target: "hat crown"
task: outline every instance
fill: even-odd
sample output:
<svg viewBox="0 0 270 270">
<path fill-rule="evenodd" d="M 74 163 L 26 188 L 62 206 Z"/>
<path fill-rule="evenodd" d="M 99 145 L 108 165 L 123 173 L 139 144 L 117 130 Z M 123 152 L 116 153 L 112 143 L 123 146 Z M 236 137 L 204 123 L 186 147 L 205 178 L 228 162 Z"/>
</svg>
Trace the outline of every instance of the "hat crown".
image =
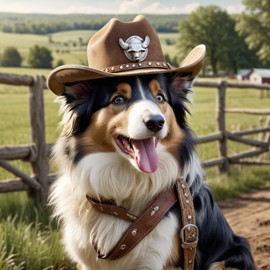
<svg viewBox="0 0 270 270">
<path fill-rule="evenodd" d="M 160 42 L 157 34 L 155 30 L 143 16 L 139 15 L 131 22 L 123 22 L 113 18 L 101 29 L 93 35 L 88 44 L 87 50 L 88 62 L 89 67 L 101 70 L 104 70 L 109 67 L 128 64 L 128 63 L 146 61 L 158 61 L 163 62 L 165 61 Z"/>
<path fill-rule="evenodd" d="M 142 15 L 138 15 L 132 22 L 122 22 L 116 19 L 112 19 L 106 25 L 93 35 L 88 44 L 87 48 L 88 66 L 80 65 L 63 65 L 56 68 L 51 72 L 47 80 L 48 86 L 55 94 L 60 95 L 64 92 L 65 84 L 73 83 L 87 80 L 91 80 L 109 77 L 131 76 L 149 74 L 170 73 L 176 75 L 195 77 L 199 72 L 204 62 L 206 49 L 203 44 L 196 46 L 186 57 L 182 62 L 179 67 L 174 68 L 169 65 L 165 60 L 157 33 L 147 20 Z"/>
</svg>

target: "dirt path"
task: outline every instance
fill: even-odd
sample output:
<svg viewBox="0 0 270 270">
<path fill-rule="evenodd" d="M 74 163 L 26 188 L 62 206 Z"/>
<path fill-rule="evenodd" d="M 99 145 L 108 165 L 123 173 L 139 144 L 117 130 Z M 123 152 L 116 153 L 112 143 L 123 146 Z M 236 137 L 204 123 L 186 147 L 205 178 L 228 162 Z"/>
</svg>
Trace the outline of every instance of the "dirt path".
<svg viewBox="0 0 270 270">
<path fill-rule="evenodd" d="M 233 229 L 236 233 L 243 236 L 247 238 L 250 244 L 257 267 L 258 270 L 270 270 L 270 186 L 253 193 L 242 196 L 238 199 L 231 200 L 221 203 L 220 205 L 229 223 Z"/>
</svg>

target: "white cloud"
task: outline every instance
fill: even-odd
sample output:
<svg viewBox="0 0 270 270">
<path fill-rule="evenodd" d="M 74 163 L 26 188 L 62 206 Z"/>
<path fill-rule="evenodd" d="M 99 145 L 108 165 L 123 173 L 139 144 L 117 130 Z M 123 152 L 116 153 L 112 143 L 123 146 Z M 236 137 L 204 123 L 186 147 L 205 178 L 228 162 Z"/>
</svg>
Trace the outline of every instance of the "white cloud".
<svg viewBox="0 0 270 270">
<path fill-rule="evenodd" d="M 183 7 L 183 12 L 181 13 L 188 13 L 188 14 L 194 11 L 199 7 L 202 5 L 198 3 L 190 3 L 188 4 Z"/>
<path fill-rule="evenodd" d="M 104 0 L 98 0 L 97 4 L 95 4 L 91 1 L 87 4 L 83 1 L 77 1 L 75 5 L 73 0 L 66 0 L 64 5 L 60 5 L 61 1 L 49 0 L 45 1 L 37 0 L 26 0 L 22 1 L 10 0 L 8 1 L 0 0 L 0 12 L 16 12 L 29 13 L 33 12 L 50 13 L 86 13 L 90 14 L 94 13 L 101 14 L 115 14 L 120 13 L 125 14 L 129 13 L 138 14 L 146 13 L 165 14 L 188 14 L 196 10 L 201 5 L 199 0 L 185 4 L 181 1 L 174 5 L 167 5 L 165 0 L 115 0 L 107 1 L 103 4 Z M 236 0 L 237 3 L 225 7 L 226 11 L 231 14 L 239 13 L 244 10 L 244 6 L 242 4 L 238 4 L 239 0 Z M 223 3 L 223 7 L 227 4 Z"/>
<path fill-rule="evenodd" d="M 119 12 L 122 13 L 149 13 L 166 14 L 170 14 L 175 13 L 173 14 L 182 13 L 190 13 L 198 8 L 201 5 L 198 3 L 190 3 L 182 7 L 169 6 L 161 4 L 160 2 L 152 2 L 144 0 L 123 0 L 120 4 L 119 8 Z"/>
<path fill-rule="evenodd" d="M 242 12 L 242 10 L 243 12 L 245 8 L 244 7 L 242 4 L 238 4 L 234 5 L 230 5 L 226 7 L 226 11 L 230 14 L 237 14 Z"/>
<path fill-rule="evenodd" d="M 80 13 L 87 14 L 104 14 L 108 13 L 111 14 L 113 12 L 117 12 L 115 11 L 110 10 L 112 9 L 107 8 L 89 7 L 90 6 L 84 7 L 69 6 L 61 12 L 66 13 L 75 13 L 82 14 Z"/>
<path fill-rule="evenodd" d="M 62 13 L 62 10 L 60 10 L 56 8 L 51 5 L 41 5 L 40 3 L 30 0 L 26 2 L 28 3 L 16 1 L 12 2 L 12 1 L 0 3 L 0 12 L 5 12 L 24 13 Z"/>
<path fill-rule="evenodd" d="M 125 0 L 120 3 L 119 10 L 120 13 L 135 13 L 139 10 L 143 9 L 146 4 L 146 1 L 144 0 Z"/>
</svg>

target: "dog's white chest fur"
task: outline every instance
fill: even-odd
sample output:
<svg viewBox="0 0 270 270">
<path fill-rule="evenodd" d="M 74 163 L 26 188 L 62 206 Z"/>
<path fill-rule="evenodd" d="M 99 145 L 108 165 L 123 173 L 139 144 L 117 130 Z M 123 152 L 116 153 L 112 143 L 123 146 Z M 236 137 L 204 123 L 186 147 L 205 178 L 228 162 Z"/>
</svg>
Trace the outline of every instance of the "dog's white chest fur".
<svg viewBox="0 0 270 270">
<path fill-rule="evenodd" d="M 81 160 L 78 165 L 63 173 L 62 175 L 53 186 L 52 199 L 56 205 L 56 210 L 55 214 L 61 218 L 64 222 L 63 231 L 63 237 L 67 251 L 73 259 L 81 264 L 84 269 L 89 269 L 85 265 L 91 265 L 90 270 L 99 269 L 150 269 L 161 270 L 172 248 L 173 238 L 178 225 L 177 219 L 172 213 L 165 217 L 155 229 L 128 254 L 120 259 L 113 261 L 98 259 L 93 246 L 94 244 L 101 254 L 107 254 L 115 245 L 128 227 L 130 223 L 98 212 L 92 208 L 85 198 L 86 193 L 93 197 L 100 198 L 112 199 L 118 204 L 126 208 L 131 212 L 137 215 L 143 211 L 154 197 L 167 187 L 171 185 L 179 176 L 178 165 L 173 157 L 159 146 L 160 165 L 158 170 L 154 173 L 149 175 L 138 171 L 131 166 L 129 162 L 121 157 L 116 153 L 99 153 L 88 155 Z"/>
</svg>

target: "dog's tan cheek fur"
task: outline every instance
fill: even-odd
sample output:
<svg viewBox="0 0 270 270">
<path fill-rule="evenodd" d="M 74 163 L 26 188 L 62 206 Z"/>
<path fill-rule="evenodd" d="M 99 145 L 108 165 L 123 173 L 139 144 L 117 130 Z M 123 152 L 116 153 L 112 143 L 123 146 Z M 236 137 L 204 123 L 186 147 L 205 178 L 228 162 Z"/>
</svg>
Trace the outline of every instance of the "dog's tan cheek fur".
<svg viewBox="0 0 270 270">
<path fill-rule="evenodd" d="M 120 134 L 125 136 L 128 137 L 129 137 L 128 130 L 127 132 L 128 122 L 128 113 L 127 111 L 123 111 L 113 117 L 113 119 L 109 122 L 108 127 L 108 131 L 111 137 L 115 137 L 115 136 Z"/>
<path fill-rule="evenodd" d="M 178 125 L 173 111 L 169 104 L 165 103 L 162 107 L 161 109 L 166 119 L 166 120 L 168 127 L 168 134 L 161 142 L 166 148 L 168 152 L 170 152 L 177 160 L 178 158 L 178 154 L 179 144 L 180 146 L 184 139 L 184 134 L 181 129 Z"/>
<path fill-rule="evenodd" d="M 109 129 L 110 124 L 113 119 L 119 112 L 120 108 L 110 105 L 94 113 L 91 118 L 90 124 L 84 133 L 79 140 L 79 145 L 84 147 L 84 148 L 87 153 L 102 152 L 114 152 L 115 150 L 114 145 L 113 147 L 112 141 L 113 137 L 109 133 Z"/>
</svg>

